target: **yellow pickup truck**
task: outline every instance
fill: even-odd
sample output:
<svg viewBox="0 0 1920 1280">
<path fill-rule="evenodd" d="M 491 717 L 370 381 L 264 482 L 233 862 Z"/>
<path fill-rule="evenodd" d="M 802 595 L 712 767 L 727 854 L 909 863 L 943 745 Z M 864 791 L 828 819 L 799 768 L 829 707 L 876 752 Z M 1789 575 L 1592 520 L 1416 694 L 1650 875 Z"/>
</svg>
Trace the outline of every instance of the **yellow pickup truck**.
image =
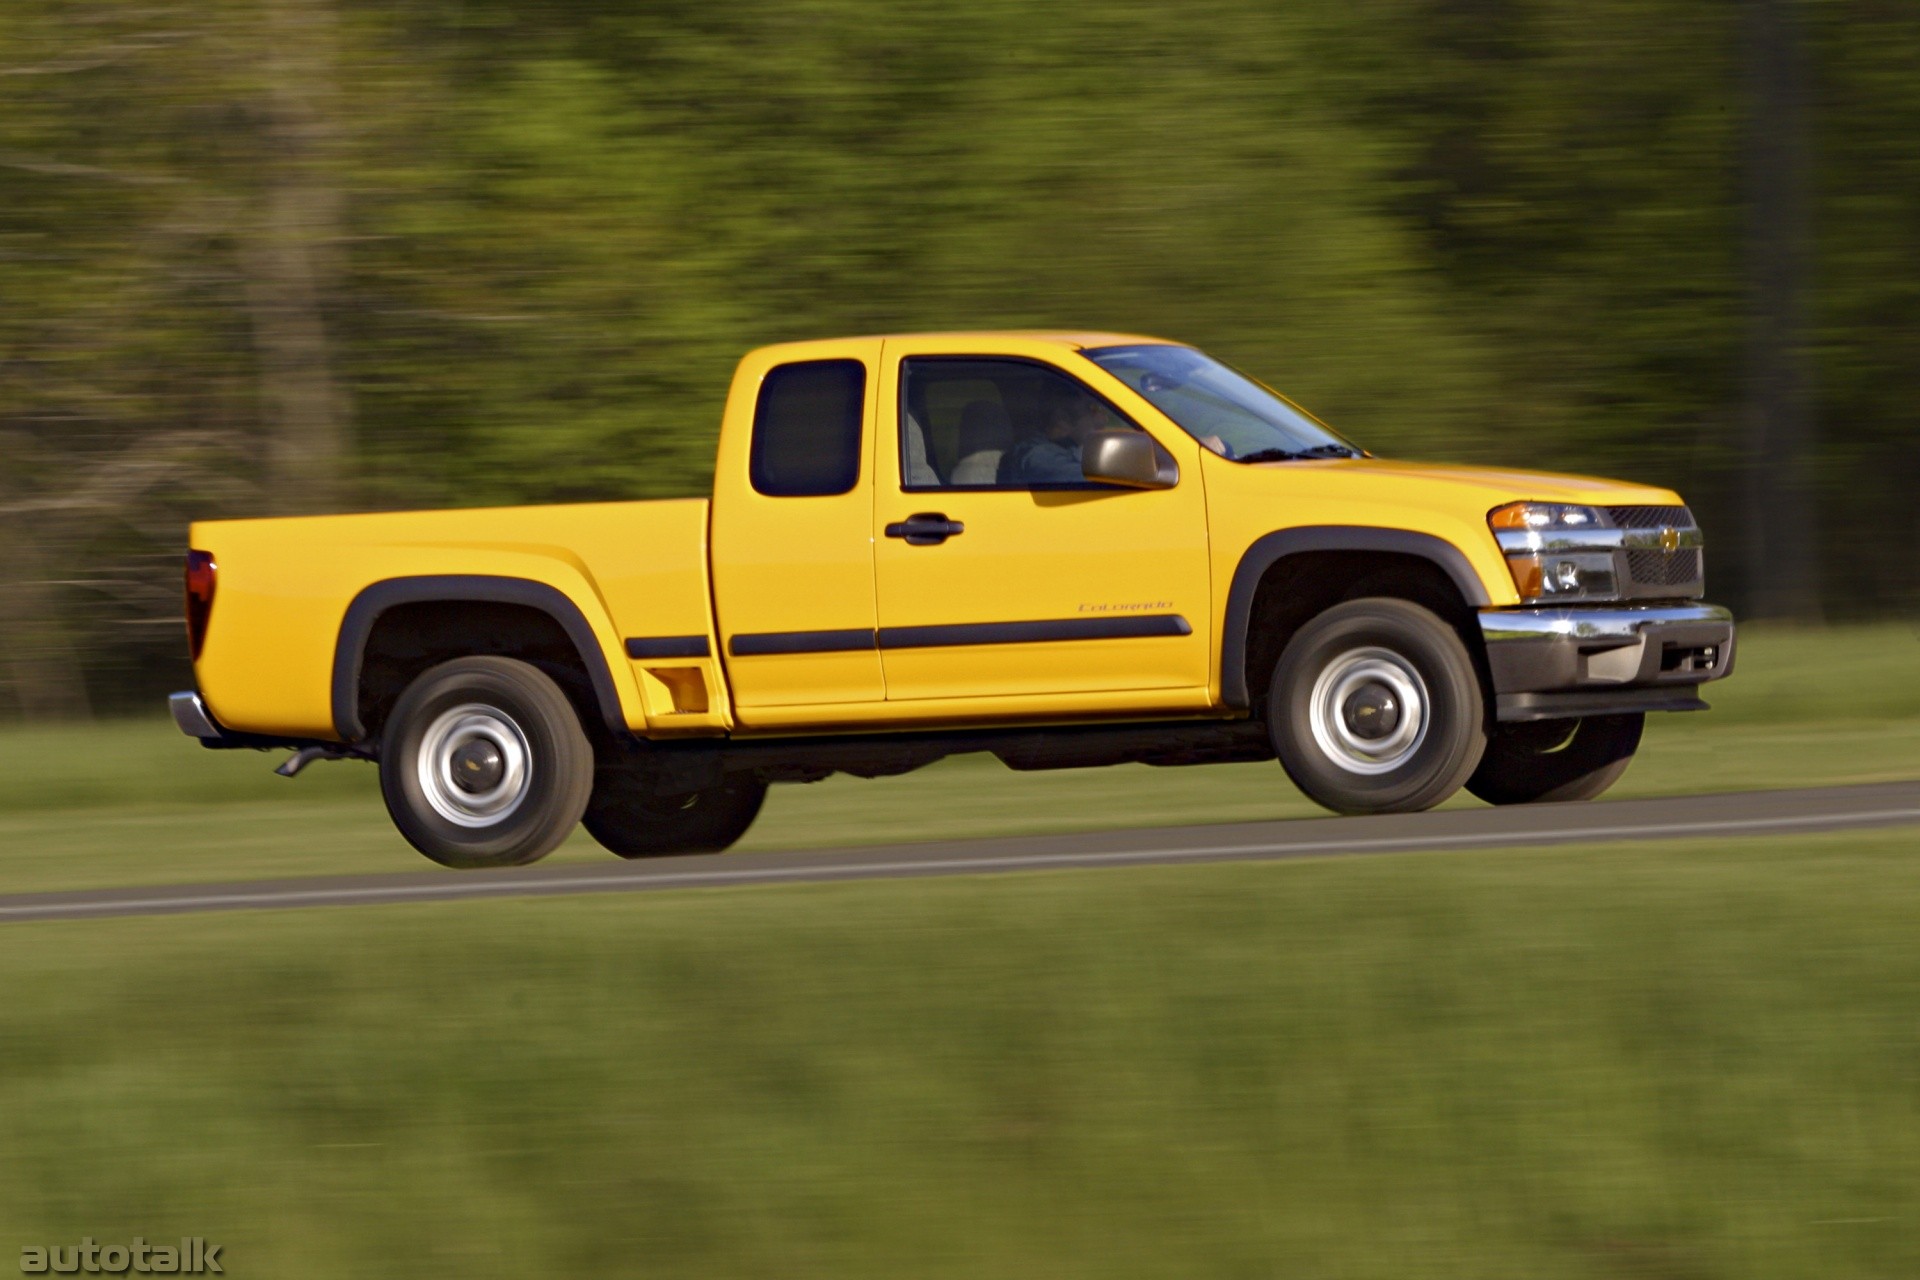
<svg viewBox="0 0 1920 1280">
<path fill-rule="evenodd" d="M 1698 687 L 1731 671 L 1734 621 L 1703 595 L 1702 533 L 1676 493 L 1610 480 L 1376 459 L 1264 385 L 1186 345 L 1112 333 L 983 332 L 857 338 L 769 346 L 740 362 L 724 412 L 712 498 L 199 523 L 191 528 L 186 611 L 198 690 L 171 699 L 179 727 L 211 747 L 293 747 L 284 774 L 323 758 L 375 759 L 394 823 L 426 857 L 460 868 L 527 863 L 555 848 L 578 823 L 623 858 L 722 849 L 745 833 L 772 782 L 903 773 L 957 752 L 988 751 L 1015 769 L 1276 759 L 1307 796 L 1344 814 L 1423 810 L 1465 788 L 1493 804 L 1592 798 L 1620 777 L 1638 746 L 1645 712 L 1705 709 Z"/>
</svg>

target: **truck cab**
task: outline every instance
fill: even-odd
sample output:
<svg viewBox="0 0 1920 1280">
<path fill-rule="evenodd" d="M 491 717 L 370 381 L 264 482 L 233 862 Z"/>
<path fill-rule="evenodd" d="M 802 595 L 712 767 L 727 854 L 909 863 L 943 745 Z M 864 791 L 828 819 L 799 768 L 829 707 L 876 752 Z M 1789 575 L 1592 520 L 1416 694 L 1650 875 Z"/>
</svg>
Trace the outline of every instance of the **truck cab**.
<svg viewBox="0 0 1920 1280">
<path fill-rule="evenodd" d="M 1698 687 L 1731 671 L 1734 626 L 1727 611 L 1704 603 L 1703 537 L 1678 494 L 1619 481 L 1378 460 L 1258 381 L 1179 343 L 1119 334 L 994 332 L 852 338 L 767 346 L 741 361 L 724 410 L 711 499 L 196 524 L 188 605 L 198 687 L 173 700 L 183 728 L 211 746 L 293 746 L 303 760 L 348 755 L 379 761 L 390 811 L 415 847 L 451 865 L 494 865 L 540 857 L 578 821 L 623 857 L 723 848 L 747 828 L 770 783 L 905 771 L 957 751 L 989 751 L 1016 768 L 1276 758 L 1309 796 L 1343 813 L 1426 809 L 1463 786 L 1496 804 L 1591 797 L 1623 773 L 1649 711 L 1705 709 Z"/>
<path fill-rule="evenodd" d="M 1199 445 L 1097 366 L 1065 369 L 1061 342 L 1015 335 L 977 339 L 937 336 L 798 345 L 757 352 L 739 370 L 722 435 L 712 511 L 715 611 L 739 727 L 748 730 L 1207 714 L 1217 703 L 1207 508 Z M 1074 458 L 1071 475 L 1017 464 L 1076 414 L 1107 429 L 1143 433 L 1165 461 L 1149 487 L 1087 480 Z"/>
</svg>

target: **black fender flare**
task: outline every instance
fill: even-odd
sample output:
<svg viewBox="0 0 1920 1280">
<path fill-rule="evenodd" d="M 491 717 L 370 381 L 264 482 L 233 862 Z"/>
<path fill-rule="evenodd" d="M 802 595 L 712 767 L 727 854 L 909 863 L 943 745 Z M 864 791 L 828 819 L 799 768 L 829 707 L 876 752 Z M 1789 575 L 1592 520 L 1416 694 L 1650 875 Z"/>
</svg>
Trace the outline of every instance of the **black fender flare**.
<svg viewBox="0 0 1920 1280">
<path fill-rule="evenodd" d="M 366 644 L 379 617 L 394 606 L 419 603 L 500 603 L 530 607 L 550 616 L 567 634 L 588 673 L 602 717 L 616 737 L 631 737 L 617 689 L 597 636 L 578 606 L 562 591 L 546 583 L 512 577 L 484 575 L 427 575 L 383 580 L 364 588 L 349 604 L 339 630 L 332 667 L 331 708 L 335 730 L 343 742 L 358 743 L 367 735 L 359 713 L 359 688 Z"/>
<path fill-rule="evenodd" d="M 1246 671 L 1251 612 L 1261 581 L 1272 565 L 1294 554 L 1323 551 L 1371 551 L 1409 555 L 1429 561 L 1445 572 L 1470 607 L 1485 607 L 1491 603 L 1484 585 L 1464 554 L 1456 546 L 1436 536 L 1391 528 L 1323 525 L 1298 527 L 1268 534 L 1254 541 L 1241 557 L 1230 586 L 1221 639 L 1221 671 L 1222 701 L 1229 707 L 1244 710 L 1252 706 Z"/>
</svg>

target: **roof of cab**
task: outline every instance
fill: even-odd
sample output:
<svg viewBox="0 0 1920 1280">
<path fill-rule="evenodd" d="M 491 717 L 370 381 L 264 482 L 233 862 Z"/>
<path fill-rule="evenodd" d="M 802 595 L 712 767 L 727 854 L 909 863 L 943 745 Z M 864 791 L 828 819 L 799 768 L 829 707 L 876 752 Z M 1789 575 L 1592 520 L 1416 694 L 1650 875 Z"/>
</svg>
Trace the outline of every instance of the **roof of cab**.
<svg viewBox="0 0 1920 1280">
<path fill-rule="evenodd" d="M 867 335 L 871 338 L 890 339 L 937 339 L 961 342 L 986 339 L 1013 339 L 1054 344 L 1078 350 L 1108 346 L 1140 344 L 1165 345 L 1182 345 L 1159 337 L 1100 331 L 1003 329 L 999 330 L 915 331 Z"/>
<path fill-rule="evenodd" d="M 1058 344 L 1076 349 L 1082 349 L 1135 344 L 1176 345 L 1168 340 L 1150 336 L 1098 331 L 1007 330 L 1003 331 L 989 331 L 979 334 L 952 336 L 990 336 L 1011 337 Z"/>
</svg>

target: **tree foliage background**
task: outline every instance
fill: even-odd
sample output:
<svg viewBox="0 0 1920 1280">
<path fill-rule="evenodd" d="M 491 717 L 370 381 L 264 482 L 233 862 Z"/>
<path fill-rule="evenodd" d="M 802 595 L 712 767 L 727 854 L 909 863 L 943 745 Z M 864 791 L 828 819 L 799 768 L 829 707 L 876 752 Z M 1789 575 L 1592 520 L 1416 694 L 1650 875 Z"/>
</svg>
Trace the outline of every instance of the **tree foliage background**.
<svg viewBox="0 0 1920 1280">
<path fill-rule="evenodd" d="M 1188 339 L 1261 374 L 1380 452 L 1615 473 L 1679 486 L 1708 524 L 1713 596 L 1811 618 L 1920 608 L 1920 433 L 1920 8 L 1894 0 L 1200 0 L 1187 3 L 874 0 L 653 0 L 635 7 L 570 0 L 12 0 L 0 9 L 0 714 L 61 715 L 131 704 L 184 679 L 176 595 L 185 519 L 226 514 L 652 496 L 702 491 L 730 365 L 754 344 L 841 332 L 1009 325 L 1097 326 Z M 1769 240 L 1768 136 L 1801 131 L 1805 163 L 1772 179 L 1802 212 Z M 1798 396 L 1798 432 L 1764 439 L 1768 397 Z M 1758 20 L 1801 61 L 1796 83 L 1752 36 Z M 1797 264 L 1784 303 L 1757 284 L 1783 252 Z"/>
</svg>

